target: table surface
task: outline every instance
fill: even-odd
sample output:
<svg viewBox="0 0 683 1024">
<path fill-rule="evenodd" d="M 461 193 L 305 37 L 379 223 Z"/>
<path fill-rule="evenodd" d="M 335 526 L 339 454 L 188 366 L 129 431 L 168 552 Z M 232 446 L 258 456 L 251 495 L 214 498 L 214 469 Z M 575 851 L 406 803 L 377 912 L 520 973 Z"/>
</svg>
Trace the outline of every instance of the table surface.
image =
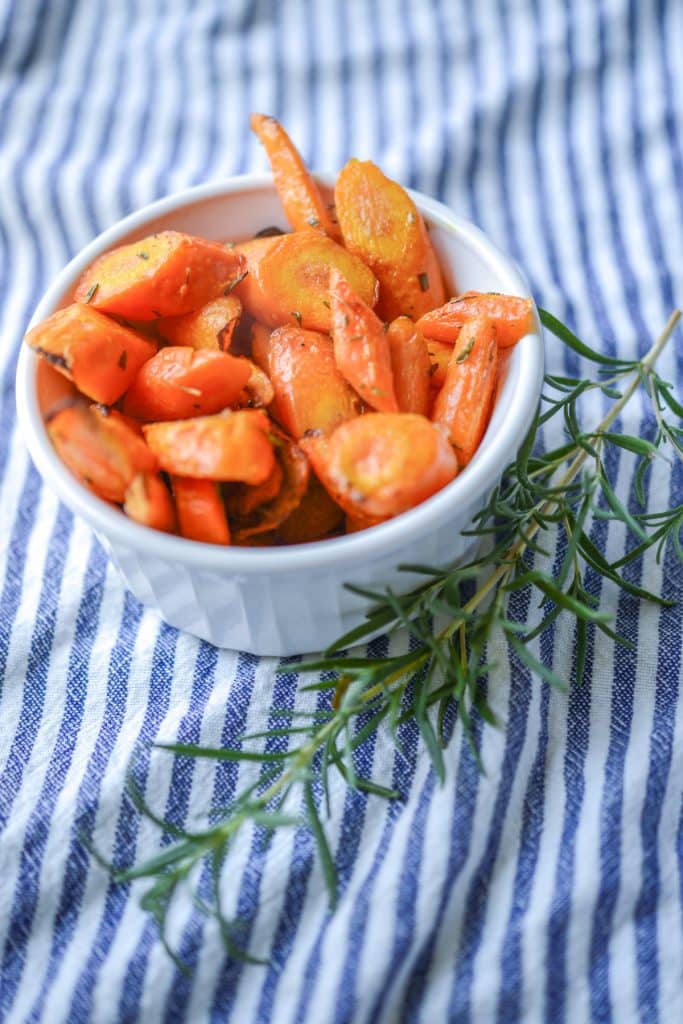
<svg viewBox="0 0 683 1024">
<path fill-rule="evenodd" d="M 267 721 L 270 707 L 304 705 L 294 664 L 276 677 L 276 662 L 212 648 L 161 623 L 127 593 L 93 534 L 43 487 L 16 428 L 12 375 L 22 334 L 45 286 L 69 258 L 99 231 L 151 199 L 205 180 L 266 167 L 247 125 L 250 110 L 270 112 L 283 121 L 312 168 L 335 170 L 351 155 L 374 159 L 400 181 L 441 199 L 480 226 L 524 268 L 539 301 L 608 353 L 643 353 L 683 295 L 683 4 L 674 0 L 477 0 L 232 1 L 152 0 L 8 0 L 0 6 L 0 282 L 3 390 L 0 411 L 0 879 L 0 1018 L 9 1021 L 465 1022 L 671 1021 L 683 1018 L 680 830 L 683 765 L 680 609 L 660 611 L 602 586 L 599 605 L 636 644 L 635 656 L 600 635 L 589 637 L 590 682 L 563 696 L 542 685 L 499 647 L 488 691 L 503 728 L 477 730 L 487 773 L 482 776 L 458 730 L 447 752 L 447 783 L 439 786 L 412 727 L 404 727 L 400 755 L 381 736 L 366 742 L 358 757 L 375 778 L 393 779 L 407 799 L 396 805 L 335 789 L 328 827 L 342 883 L 338 911 L 329 915 L 321 872 L 306 831 L 283 831 L 268 849 L 246 837 L 229 860 L 223 887 L 252 951 L 270 959 L 266 967 L 226 959 L 216 930 L 181 897 L 174 918 L 175 939 L 191 971 L 177 971 L 132 888 L 114 887 L 85 849 L 88 839 L 121 864 L 158 850 L 159 832 L 138 816 L 126 793 L 126 767 L 136 750 L 138 778 L 154 807 L 189 826 L 211 798 L 224 804 L 243 778 L 230 764 L 217 771 L 149 752 L 154 739 L 229 743 Z M 574 635 L 571 624 L 560 619 L 532 649 L 561 675 L 572 674 Z M 660 565 L 651 553 L 632 564 L 630 578 L 671 596 L 680 588 L 681 569 L 669 551 Z M 683 500 L 681 465 L 658 460 L 646 484 L 650 507 Z M 595 521 L 591 535 L 602 550 L 617 558 L 627 544 L 622 526 Z M 654 419 L 637 400 L 622 419 L 625 429 L 651 437 Z M 586 366 L 547 339 L 548 367 L 583 374 Z M 610 461 L 619 494 L 628 497 L 634 465 L 626 452 Z M 662 373 L 682 384 L 683 343 L 680 334 L 663 361 Z M 515 612 L 537 622 L 540 610 L 519 600 Z"/>
</svg>

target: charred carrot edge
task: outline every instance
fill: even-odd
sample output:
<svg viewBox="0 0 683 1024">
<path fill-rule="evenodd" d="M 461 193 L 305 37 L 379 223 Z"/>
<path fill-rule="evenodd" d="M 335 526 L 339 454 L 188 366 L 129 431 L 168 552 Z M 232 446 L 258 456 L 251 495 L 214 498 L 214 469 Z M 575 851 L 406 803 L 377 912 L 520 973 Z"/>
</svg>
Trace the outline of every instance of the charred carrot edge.
<svg viewBox="0 0 683 1024">
<path fill-rule="evenodd" d="M 307 228 L 322 232 L 337 241 L 341 241 L 341 234 L 338 226 L 332 218 L 316 184 L 305 165 L 300 154 L 282 125 L 272 116 L 255 113 L 250 117 L 250 125 L 264 147 L 270 163 L 276 188 L 289 222 L 294 230 L 303 230 Z"/>
<path fill-rule="evenodd" d="M 369 406 L 380 412 L 398 412 L 398 405 L 394 389 L 390 350 L 384 327 L 372 310 L 352 290 L 348 283 L 338 271 L 332 270 L 330 274 L 331 328 L 336 364 L 342 375 Z"/>
<path fill-rule="evenodd" d="M 432 419 L 446 428 L 451 442 L 455 449 L 459 465 L 464 467 L 471 460 L 479 445 L 486 429 L 496 382 L 498 359 L 498 349 L 495 326 L 487 317 L 478 317 L 466 322 L 462 329 L 449 363 L 445 382 L 435 402 Z"/>
<path fill-rule="evenodd" d="M 307 489 L 309 477 L 309 464 L 304 452 L 282 431 L 273 427 L 273 436 L 277 461 L 282 471 L 279 488 L 269 501 L 264 501 L 246 513 L 246 503 L 238 498 L 235 503 L 228 502 L 228 510 L 230 518 L 235 513 L 233 536 L 237 541 L 276 529 L 300 504 Z"/>
<path fill-rule="evenodd" d="M 495 327 L 498 346 L 502 349 L 511 347 L 534 328 L 532 299 L 528 299 L 496 293 L 486 293 L 470 291 L 425 314 L 418 322 L 418 326 L 426 337 L 445 343 L 455 344 L 462 328 L 467 321 L 475 317 L 484 316 L 488 317 Z"/>
<path fill-rule="evenodd" d="M 171 480 L 175 501 L 180 533 L 187 539 L 222 545 L 230 544 L 230 531 L 224 506 L 217 484 L 211 480 L 187 478 L 172 476 Z"/>
</svg>

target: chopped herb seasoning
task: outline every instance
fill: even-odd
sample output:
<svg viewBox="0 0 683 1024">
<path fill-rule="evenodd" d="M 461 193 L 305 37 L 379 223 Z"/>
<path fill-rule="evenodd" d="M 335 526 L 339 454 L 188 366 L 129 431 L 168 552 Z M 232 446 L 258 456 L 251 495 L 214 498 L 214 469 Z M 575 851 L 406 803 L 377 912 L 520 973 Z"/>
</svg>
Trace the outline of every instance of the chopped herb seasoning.
<svg viewBox="0 0 683 1024">
<path fill-rule="evenodd" d="M 231 249 L 235 248 L 236 243 L 233 241 L 228 241 L 224 243 L 226 248 Z"/>
<path fill-rule="evenodd" d="M 117 364 L 121 370 L 125 370 L 127 363 L 127 354 L 126 350 L 123 350 L 118 360 Z"/>
<path fill-rule="evenodd" d="M 99 287 L 99 283 L 97 282 L 91 286 L 86 295 L 85 300 L 86 304 L 91 302 L 97 291 Z"/>
<path fill-rule="evenodd" d="M 471 353 L 474 343 L 475 338 L 472 338 L 462 352 L 457 355 L 455 360 L 457 363 L 461 363 L 465 361 Z"/>
<path fill-rule="evenodd" d="M 246 277 L 248 273 L 248 270 L 246 270 L 241 274 L 227 286 L 224 290 L 224 297 L 230 294 L 234 288 L 238 286 Z"/>
<path fill-rule="evenodd" d="M 310 227 L 316 228 L 320 227 L 320 220 L 315 217 L 311 217 L 306 220 Z"/>
<path fill-rule="evenodd" d="M 418 280 L 420 287 L 421 291 L 426 292 L 429 287 L 429 282 L 428 273 L 423 272 L 418 275 Z"/>
<path fill-rule="evenodd" d="M 322 299 L 322 304 L 328 309 L 332 308 L 331 307 L 330 303 L 328 300 L 324 299 Z"/>
<path fill-rule="evenodd" d="M 140 259 L 147 260 L 149 259 L 149 255 L 147 252 L 140 250 L 137 254 Z"/>
<path fill-rule="evenodd" d="M 344 315 L 343 320 L 344 326 L 348 326 L 350 322 L 350 319 L 348 315 Z"/>
<path fill-rule="evenodd" d="M 408 224 L 413 225 L 416 221 L 416 217 L 414 212 L 410 211 L 408 214 L 407 218 Z"/>
<path fill-rule="evenodd" d="M 298 311 L 292 311 L 291 314 L 296 320 L 300 328 L 302 325 L 302 314 Z"/>
</svg>

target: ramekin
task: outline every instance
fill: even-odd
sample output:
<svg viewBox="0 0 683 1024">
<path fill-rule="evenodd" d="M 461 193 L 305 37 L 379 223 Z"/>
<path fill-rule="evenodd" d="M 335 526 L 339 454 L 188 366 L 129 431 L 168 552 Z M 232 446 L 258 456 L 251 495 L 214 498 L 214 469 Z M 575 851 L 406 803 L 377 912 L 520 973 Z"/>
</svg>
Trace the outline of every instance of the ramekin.
<svg viewBox="0 0 683 1024">
<path fill-rule="evenodd" d="M 419 506 L 371 530 L 309 544 L 269 548 L 220 547 L 191 541 L 140 526 L 86 490 L 57 457 L 46 432 L 36 389 L 37 356 L 24 345 L 18 364 L 16 387 L 19 422 L 33 461 L 44 479 L 66 505 L 90 524 L 133 594 L 168 623 L 216 645 L 262 655 L 284 656 L 320 651 L 363 620 L 368 603 L 344 587 L 347 582 L 375 590 L 390 587 L 404 593 L 423 579 L 397 568 L 406 562 L 440 566 L 464 558 L 472 549 L 473 539 L 462 535 L 521 446 L 537 407 L 543 377 L 543 350 L 540 324 L 536 315 L 535 331 L 526 336 L 504 359 L 494 410 L 484 439 L 472 462 L 452 483 Z M 98 255 L 116 245 L 170 228 L 218 240 L 246 238 L 267 225 L 287 227 L 270 175 L 245 175 L 184 190 L 147 206 L 116 223 L 85 247 L 52 282 L 33 315 L 31 326 L 66 304 L 81 273 Z M 471 289 L 529 296 L 529 286 L 517 266 L 497 249 L 481 231 L 432 198 L 413 192 L 413 197 L 429 227 L 451 294 Z M 320 186 L 329 190 L 331 178 L 319 177 Z"/>
</svg>

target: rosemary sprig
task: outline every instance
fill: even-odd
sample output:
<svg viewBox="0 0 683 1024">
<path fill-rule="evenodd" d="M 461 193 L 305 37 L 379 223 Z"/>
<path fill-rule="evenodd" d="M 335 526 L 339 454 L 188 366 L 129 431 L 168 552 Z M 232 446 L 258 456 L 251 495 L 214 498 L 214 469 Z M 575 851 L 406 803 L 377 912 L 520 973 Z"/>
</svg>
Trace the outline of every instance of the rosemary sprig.
<svg viewBox="0 0 683 1024">
<path fill-rule="evenodd" d="M 243 743 L 286 738 L 292 747 L 278 753 L 256 748 L 216 748 L 174 743 L 156 745 L 174 756 L 258 764 L 259 776 L 243 788 L 227 808 L 206 808 L 210 824 L 190 832 L 156 816 L 131 780 L 130 790 L 136 810 L 164 830 L 168 844 L 156 857 L 113 874 L 118 883 L 147 880 L 142 905 L 155 918 L 168 949 L 166 929 L 171 902 L 181 886 L 189 887 L 195 907 L 217 919 L 228 954 L 254 960 L 239 944 L 236 924 L 225 919 L 220 900 L 220 878 L 237 835 L 249 826 L 271 834 L 277 827 L 306 825 L 311 829 L 332 907 L 337 893 L 335 859 L 325 832 L 323 806 L 329 810 L 330 776 L 336 771 L 348 786 L 389 800 L 401 797 L 397 790 L 358 775 L 353 752 L 383 724 L 395 736 L 401 723 L 415 720 L 437 776 L 444 779 L 447 710 L 454 709 L 478 759 L 472 722 L 476 714 L 492 724 L 496 720 L 486 698 L 487 650 L 494 634 L 502 635 L 517 658 L 544 681 L 564 691 L 567 683 L 533 655 L 528 644 L 565 612 L 576 620 L 575 677 L 582 680 L 590 629 L 598 629 L 620 644 L 631 646 L 613 631 L 585 580 L 586 568 L 634 597 L 666 605 L 671 603 L 626 579 L 620 570 L 654 546 L 658 560 L 668 542 L 682 561 L 683 505 L 656 512 L 631 512 L 618 497 L 608 476 L 605 454 L 611 446 L 625 450 L 638 458 L 633 494 L 641 508 L 645 508 L 644 479 L 652 460 L 668 451 L 683 460 L 683 429 L 669 417 L 683 418 L 683 408 L 654 368 L 682 315 L 677 310 L 656 342 L 642 360 L 630 361 L 603 356 L 590 348 L 548 312 L 541 311 L 542 322 L 561 342 L 595 364 L 603 379 L 583 380 L 549 374 L 536 418 L 517 456 L 468 532 L 481 542 L 479 552 L 466 564 L 437 568 L 410 564 L 400 567 L 425 579 L 407 595 L 351 588 L 371 601 L 365 623 L 340 638 L 321 658 L 296 668 L 320 676 L 304 690 L 318 691 L 324 706 L 312 714 L 274 709 L 271 714 L 281 725 L 243 738 Z M 620 521 L 635 541 L 625 555 L 610 563 L 589 537 L 589 521 L 597 516 Z M 614 430 L 620 415 L 639 388 L 650 399 L 656 427 L 651 441 Z M 414 639 L 409 652 L 383 657 L 348 656 L 347 649 L 379 631 L 393 632 L 404 628 Z M 544 618 L 534 629 L 509 617 L 509 595 L 524 590 L 540 598 Z M 614 403 L 598 425 L 588 430 L 581 428 L 580 405 L 584 395 L 597 390 Z M 561 419 L 567 439 L 551 451 L 538 450 L 539 430 L 554 418 Z M 552 545 L 562 554 L 554 574 L 538 567 Z M 197 877 L 202 870 L 210 875 L 209 898 Z"/>
</svg>

